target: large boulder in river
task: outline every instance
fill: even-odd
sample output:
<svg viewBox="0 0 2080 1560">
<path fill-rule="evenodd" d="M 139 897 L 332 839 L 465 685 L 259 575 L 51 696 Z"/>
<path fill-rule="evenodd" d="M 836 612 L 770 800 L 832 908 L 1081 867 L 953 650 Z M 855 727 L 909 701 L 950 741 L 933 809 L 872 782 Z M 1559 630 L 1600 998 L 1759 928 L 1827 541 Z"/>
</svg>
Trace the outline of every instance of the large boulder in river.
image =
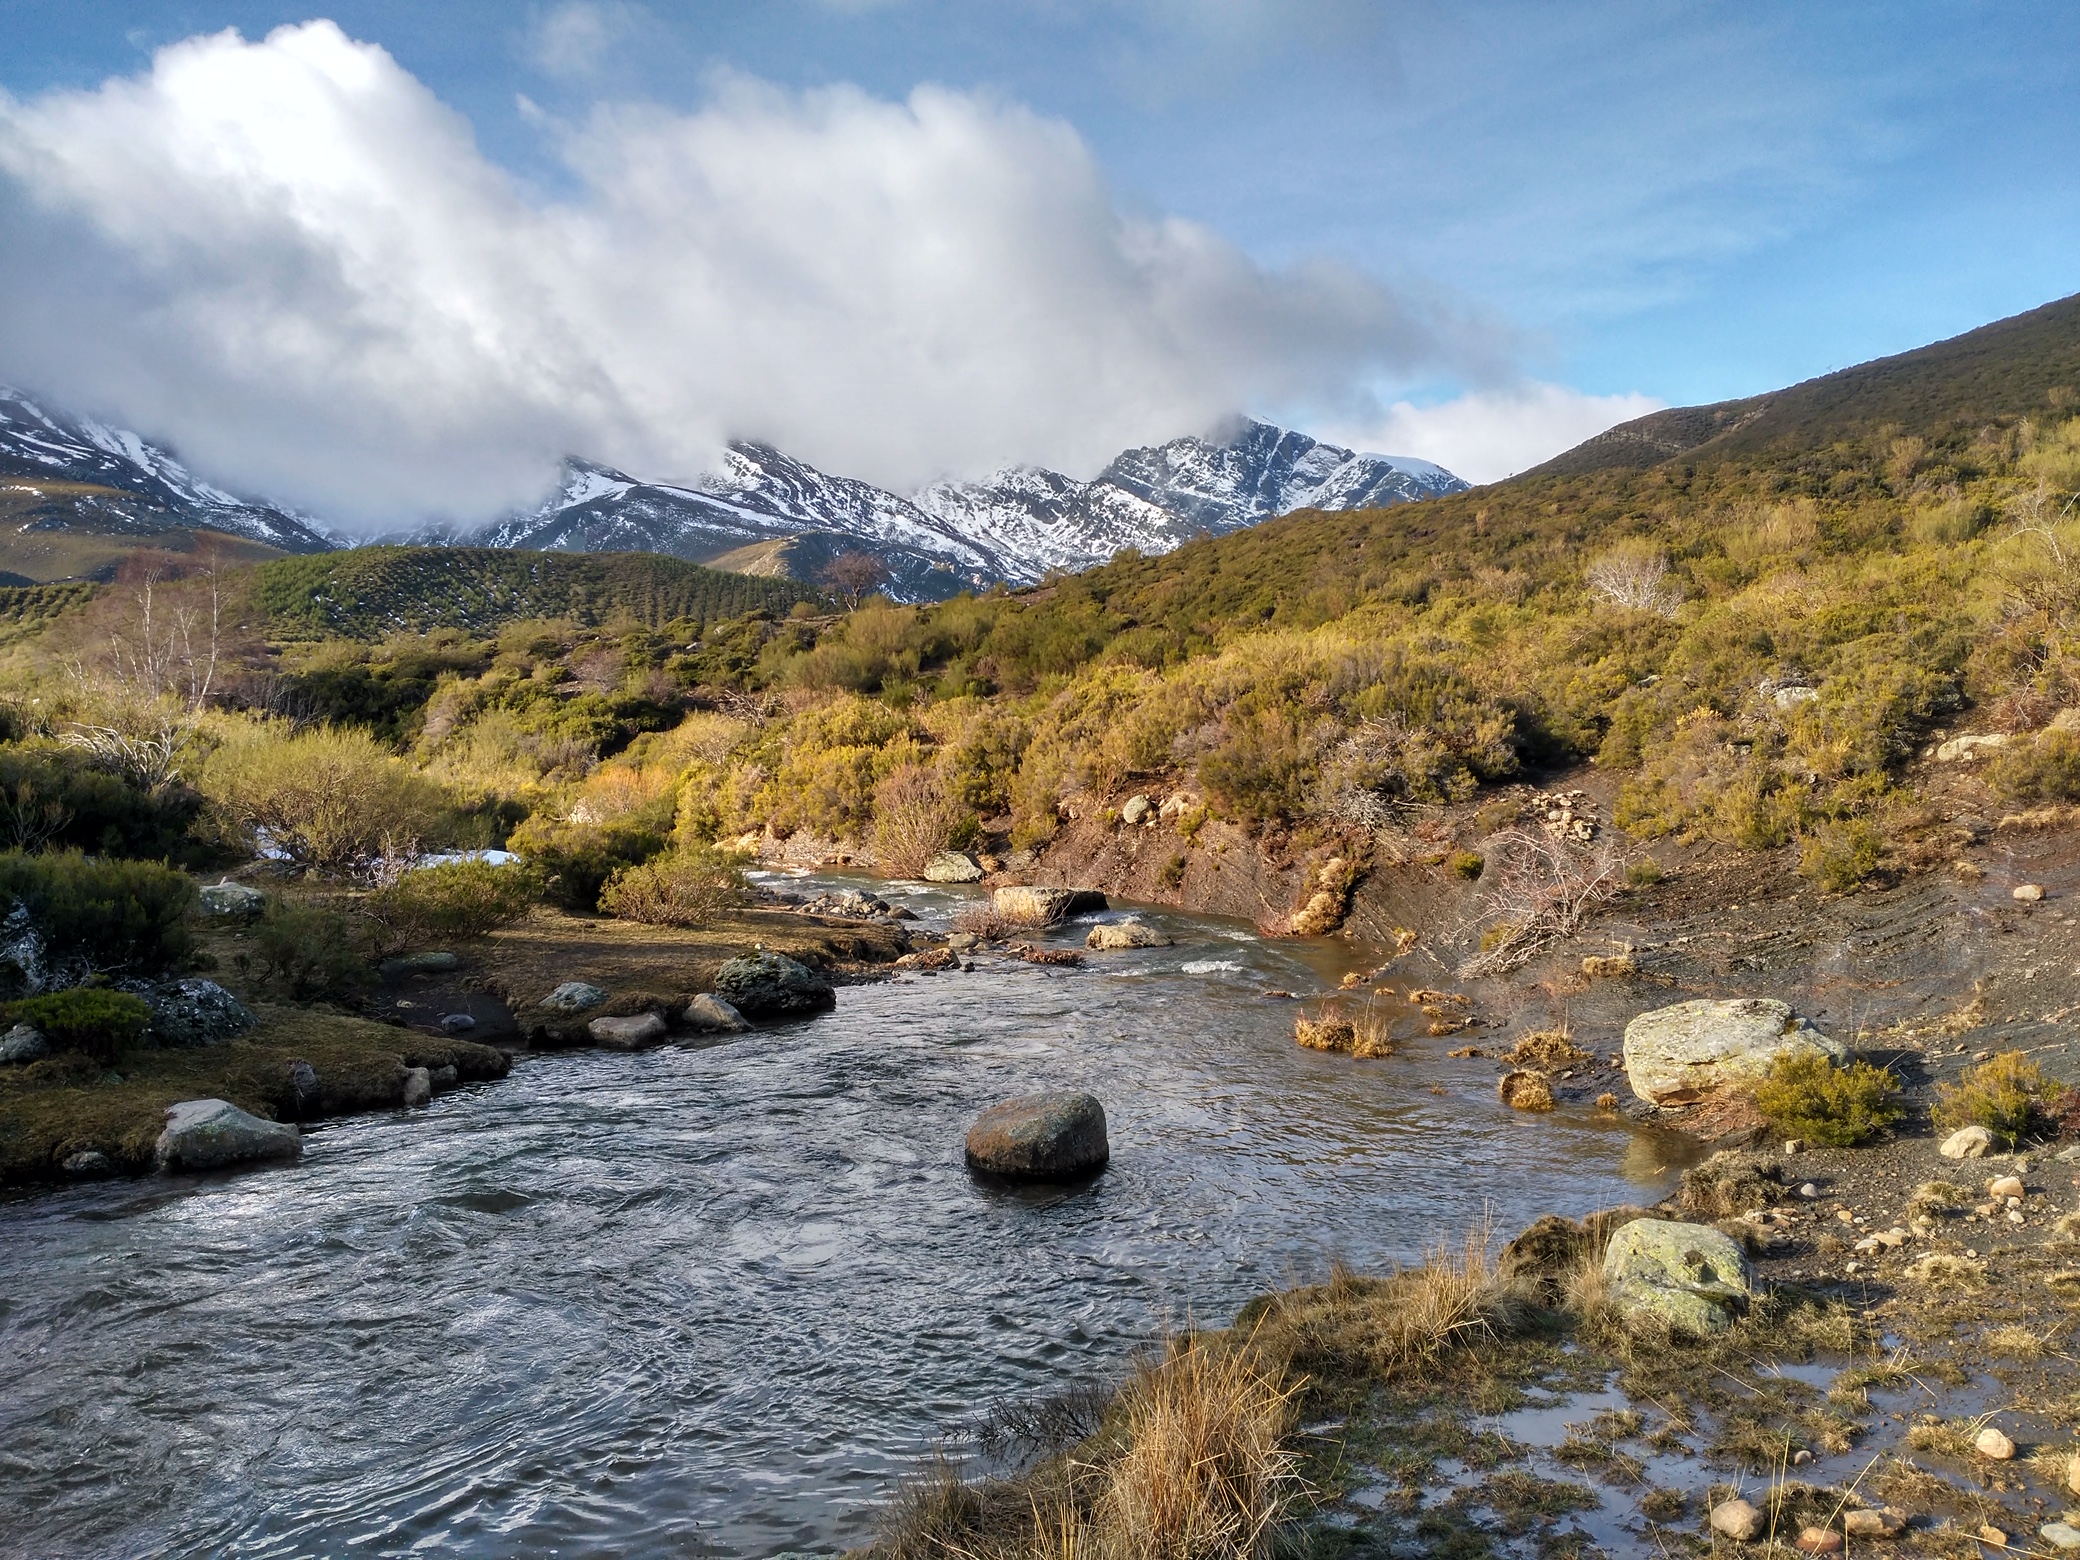
<svg viewBox="0 0 2080 1560">
<path fill-rule="evenodd" d="M 956 851 L 942 851 L 932 856 L 923 869 L 923 877 L 928 882 L 957 884 L 977 882 L 984 876 L 981 866 L 968 853 Z"/>
<path fill-rule="evenodd" d="M 1752 1298 L 1752 1277 L 1745 1256 L 1733 1239 L 1712 1226 L 1646 1218 L 1626 1223 L 1611 1236 L 1601 1268 L 1607 1294 L 1628 1320 L 1650 1319 L 1678 1331 L 1700 1336 L 1725 1330 Z"/>
<path fill-rule="evenodd" d="M 1767 1076 L 1780 1056 L 1817 1054 L 1836 1064 L 1847 1063 L 1849 1048 L 1822 1033 L 1782 1001 L 1765 998 L 1687 1001 L 1638 1015 L 1625 1028 L 1623 1050 L 1629 1082 L 1638 1097 L 1658 1105 L 1690 1104 L 1732 1084 L 1749 1087 Z"/>
<path fill-rule="evenodd" d="M 1018 1097 L 993 1106 L 976 1119 L 965 1140 L 965 1157 L 969 1168 L 1011 1178 L 1038 1180 L 1067 1179 L 1094 1171 L 1106 1165 L 1110 1155 L 1103 1106 L 1093 1095 L 1079 1091 L 1060 1091 Z"/>
<path fill-rule="evenodd" d="M 836 1004 L 835 993 L 829 981 L 818 972 L 786 956 L 762 950 L 753 955 L 734 958 L 723 964 L 716 978 L 714 994 L 744 1015 L 767 1016 L 806 1013 L 832 1009 Z"/>
<path fill-rule="evenodd" d="M 212 1170 L 233 1164 L 298 1158 L 302 1149 L 301 1137 L 295 1126 L 262 1119 L 217 1098 L 182 1102 L 167 1109 L 167 1123 L 156 1143 L 155 1161 L 162 1170 Z"/>
<path fill-rule="evenodd" d="M 1136 917 L 1115 922 L 1101 923 L 1092 927 L 1086 939 L 1086 946 L 1093 950 L 1123 950 L 1172 946 L 1174 940 Z"/>
<path fill-rule="evenodd" d="M 1022 886 L 1002 886 L 993 891 L 993 907 L 997 915 L 1007 921 L 1026 926 L 1046 926 L 1056 924 L 1071 915 L 1087 911 L 1102 911 L 1109 907 L 1104 893 L 1092 890 Z"/>
</svg>

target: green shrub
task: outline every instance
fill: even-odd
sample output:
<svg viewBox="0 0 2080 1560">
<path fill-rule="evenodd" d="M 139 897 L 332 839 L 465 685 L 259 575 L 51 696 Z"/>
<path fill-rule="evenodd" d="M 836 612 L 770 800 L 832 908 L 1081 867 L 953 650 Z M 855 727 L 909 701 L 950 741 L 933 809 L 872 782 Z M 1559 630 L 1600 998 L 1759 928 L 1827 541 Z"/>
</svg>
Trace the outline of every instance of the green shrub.
<svg viewBox="0 0 2080 1560">
<path fill-rule="evenodd" d="M 559 906 L 586 914 L 598 909 L 601 893 L 608 879 L 623 869 L 641 864 L 667 848 L 668 834 L 631 818 L 600 824 L 563 822 L 538 815 L 525 821 L 510 835 L 509 847 L 536 869 L 545 895 Z"/>
<path fill-rule="evenodd" d="M 2034 740 L 2015 742 L 2001 749 L 1987 776 L 1990 782 L 2003 797 L 2017 801 L 2069 801 L 2080 797 L 2080 733 L 2054 728 L 2038 734 Z"/>
<path fill-rule="evenodd" d="M 1802 839 L 1800 855 L 1800 872 L 1830 893 L 1849 893 L 1878 870 L 1884 840 L 1875 826 L 1864 819 L 1844 822 L 1822 824 Z"/>
<path fill-rule="evenodd" d="M 1823 1056 L 1807 1053 L 1780 1057 L 1755 1091 L 1756 1105 L 1784 1135 L 1834 1147 L 1857 1146 L 1901 1118 L 1905 1110 L 1896 1102 L 1901 1086 L 1890 1071 L 1857 1059 L 1845 1068 L 1836 1068 Z"/>
<path fill-rule="evenodd" d="M 365 730 L 325 728 L 294 734 L 279 726 L 260 726 L 244 732 L 211 755 L 202 772 L 202 789 L 238 828 L 256 837 L 260 834 L 297 865 L 335 874 L 358 869 L 390 847 L 413 847 L 431 840 L 442 822 L 445 800 L 440 788 L 385 750 Z"/>
<path fill-rule="evenodd" d="M 620 918 L 653 925 L 699 927 L 742 902 L 747 887 L 742 868 L 745 857 L 712 847 L 698 845 L 680 849 L 618 872 L 607 882 L 601 895 L 601 906 Z"/>
<path fill-rule="evenodd" d="M 77 965 L 100 972 L 147 975 L 159 973 L 184 957 L 191 945 L 183 920 L 195 897 L 194 883 L 182 872 L 153 862 L 90 859 L 75 850 L 34 855 L 12 852 L 0 854 L 0 903 L 25 906 L 55 965 Z"/>
<path fill-rule="evenodd" d="M 1939 1085 L 1935 1119 L 1939 1125 L 1953 1129 L 1974 1124 L 1985 1128 L 2000 1142 L 2011 1149 L 2030 1133 L 2050 1127 L 2051 1118 L 2067 1091 L 2059 1084 L 2043 1075 L 2040 1065 L 2017 1050 L 1997 1054 L 1984 1063 L 1965 1069 L 1955 1085 Z"/>
<path fill-rule="evenodd" d="M 23 1023 L 40 1031 L 55 1050 L 79 1054 L 105 1064 L 122 1051 L 141 1043 L 150 1019 L 150 1010 L 144 999 L 129 993 L 96 988 L 75 988 L 20 1000 L 0 1006 L 0 1019 L 9 1025 Z"/>
<path fill-rule="evenodd" d="M 541 897 L 541 880 L 530 866 L 463 860 L 407 871 L 395 884 L 368 895 L 362 909 L 377 930 L 378 951 L 386 953 L 447 942 L 473 940 L 524 918 Z"/>
<path fill-rule="evenodd" d="M 252 952 L 239 955 L 240 968 L 261 984 L 272 986 L 293 1000 L 347 1002 L 365 991 L 374 979 L 365 927 L 341 911 L 322 905 L 279 900 L 271 903 L 251 934 Z"/>
<path fill-rule="evenodd" d="M 1479 880 L 1485 865 L 1484 858 L 1478 853 L 1467 851 L 1457 851 L 1449 859 L 1449 869 L 1457 876 L 1467 881 Z"/>
</svg>

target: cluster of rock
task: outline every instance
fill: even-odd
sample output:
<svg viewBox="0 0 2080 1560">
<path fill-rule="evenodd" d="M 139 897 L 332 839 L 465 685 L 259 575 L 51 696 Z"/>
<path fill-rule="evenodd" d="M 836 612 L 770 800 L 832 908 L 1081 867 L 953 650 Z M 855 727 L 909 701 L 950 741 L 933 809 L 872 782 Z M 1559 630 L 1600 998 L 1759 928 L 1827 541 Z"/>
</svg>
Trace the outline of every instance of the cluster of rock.
<svg viewBox="0 0 2080 1560">
<path fill-rule="evenodd" d="M 157 982 L 133 981 L 119 983 L 116 989 L 141 997 L 151 1012 L 142 1041 L 148 1046 L 169 1049 L 183 1049 L 221 1044 L 252 1028 L 256 1019 L 234 995 L 215 982 L 200 977 Z M 53 1048 L 43 1034 L 27 1024 L 17 1024 L 0 1037 L 0 1065 L 33 1063 L 52 1055 Z"/>
<path fill-rule="evenodd" d="M 610 1004 L 610 994 L 601 986 L 578 980 L 562 982 L 537 1002 L 540 1009 L 564 1019 L 582 1019 L 584 1036 L 604 1048 L 633 1052 L 664 1042 L 675 1029 L 700 1033 L 742 1032 L 751 1028 L 750 1018 L 787 1018 L 828 1010 L 836 1005 L 835 991 L 826 977 L 798 961 L 770 951 L 761 950 L 723 963 L 710 990 L 675 1004 L 644 1006 L 634 1011 L 583 1016 Z"/>
<path fill-rule="evenodd" d="M 772 891 L 766 897 L 770 903 L 784 907 L 797 913 L 842 919 L 900 921 L 916 919 L 914 912 L 859 890 L 843 889 L 807 897 Z"/>
</svg>

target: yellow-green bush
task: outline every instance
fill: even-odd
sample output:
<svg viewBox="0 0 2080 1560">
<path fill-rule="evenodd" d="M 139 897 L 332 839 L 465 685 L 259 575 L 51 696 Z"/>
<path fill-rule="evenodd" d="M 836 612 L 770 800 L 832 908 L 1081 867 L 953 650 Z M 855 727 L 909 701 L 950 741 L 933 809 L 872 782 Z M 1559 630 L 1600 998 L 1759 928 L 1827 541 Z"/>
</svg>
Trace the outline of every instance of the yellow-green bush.
<svg viewBox="0 0 2080 1560">
<path fill-rule="evenodd" d="M 2063 1086 L 2044 1076 L 2040 1064 L 2018 1051 L 2007 1051 L 1963 1071 L 1956 1085 L 1939 1085 L 1935 1119 L 1942 1127 L 1983 1126 L 2002 1144 L 2012 1149 L 2025 1137 L 2050 1125 L 2051 1116 L 2067 1092 Z"/>
<path fill-rule="evenodd" d="M 431 841 L 443 826 L 446 797 L 438 787 L 383 748 L 366 732 L 349 728 L 321 728 L 298 733 L 275 723 L 239 726 L 207 760 L 199 784 L 204 793 L 256 844 L 260 835 L 295 864 L 334 874 L 357 869 L 389 848 L 410 849 Z"/>
<path fill-rule="evenodd" d="M 744 857 L 709 846 L 693 845 L 656 855 L 643 863 L 618 870 L 606 883 L 600 896 L 601 907 L 620 918 L 652 925 L 702 927 L 743 901 L 747 886 L 743 873 Z"/>
<path fill-rule="evenodd" d="M 2012 742 L 1999 752 L 1987 775 L 1990 782 L 2000 794 L 2012 800 L 2029 802 L 2070 801 L 2080 797 L 2080 732 L 2054 728 L 2038 733 L 2034 738 Z"/>
<path fill-rule="evenodd" d="M 378 950 L 385 953 L 482 938 L 497 929 L 523 919 L 541 897 L 541 880 L 530 865 L 462 860 L 406 871 L 394 883 L 368 895 L 362 910 L 378 930 Z"/>
<path fill-rule="evenodd" d="M 1780 1057 L 1754 1091 L 1758 1108 L 1786 1136 L 1835 1147 L 1853 1147 L 1870 1139 L 1905 1115 L 1898 1101 L 1900 1085 L 1891 1072 L 1858 1059 L 1839 1069 L 1823 1056 L 1807 1053 Z"/>
</svg>

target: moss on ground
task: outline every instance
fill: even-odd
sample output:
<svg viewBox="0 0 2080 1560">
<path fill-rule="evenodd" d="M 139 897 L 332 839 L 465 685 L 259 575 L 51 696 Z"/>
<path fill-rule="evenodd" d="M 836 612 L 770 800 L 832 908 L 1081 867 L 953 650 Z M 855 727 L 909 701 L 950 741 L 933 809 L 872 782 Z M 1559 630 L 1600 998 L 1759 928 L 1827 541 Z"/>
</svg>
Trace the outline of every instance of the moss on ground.
<svg viewBox="0 0 2080 1560">
<path fill-rule="evenodd" d="M 218 1097 L 260 1116 L 282 1120 L 298 1116 L 298 1100 L 289 1075 L 293 1062 L 308 1062 L 319 1085 L 302 1114 L 327 1114 L 399 1102 L 406 1067 L 455 1067 L 462 1081 L 503 1076 L 510 1064 L 504 1052 L 465 1040 L 436 1038 L 338 1013 L 260 1004 L 256 1028 L 227 1044 L 193 1049 L 124 1051 L 107 1065 L 64 1054 L 0 1074 L 0 1187 L 59 1180 L 66 1157 L 85 1150 L 100 1151 L 120 1169 L 135 1172 L 149 1168 L 167 1107 L 184 1100 Z"/>
</svg>

